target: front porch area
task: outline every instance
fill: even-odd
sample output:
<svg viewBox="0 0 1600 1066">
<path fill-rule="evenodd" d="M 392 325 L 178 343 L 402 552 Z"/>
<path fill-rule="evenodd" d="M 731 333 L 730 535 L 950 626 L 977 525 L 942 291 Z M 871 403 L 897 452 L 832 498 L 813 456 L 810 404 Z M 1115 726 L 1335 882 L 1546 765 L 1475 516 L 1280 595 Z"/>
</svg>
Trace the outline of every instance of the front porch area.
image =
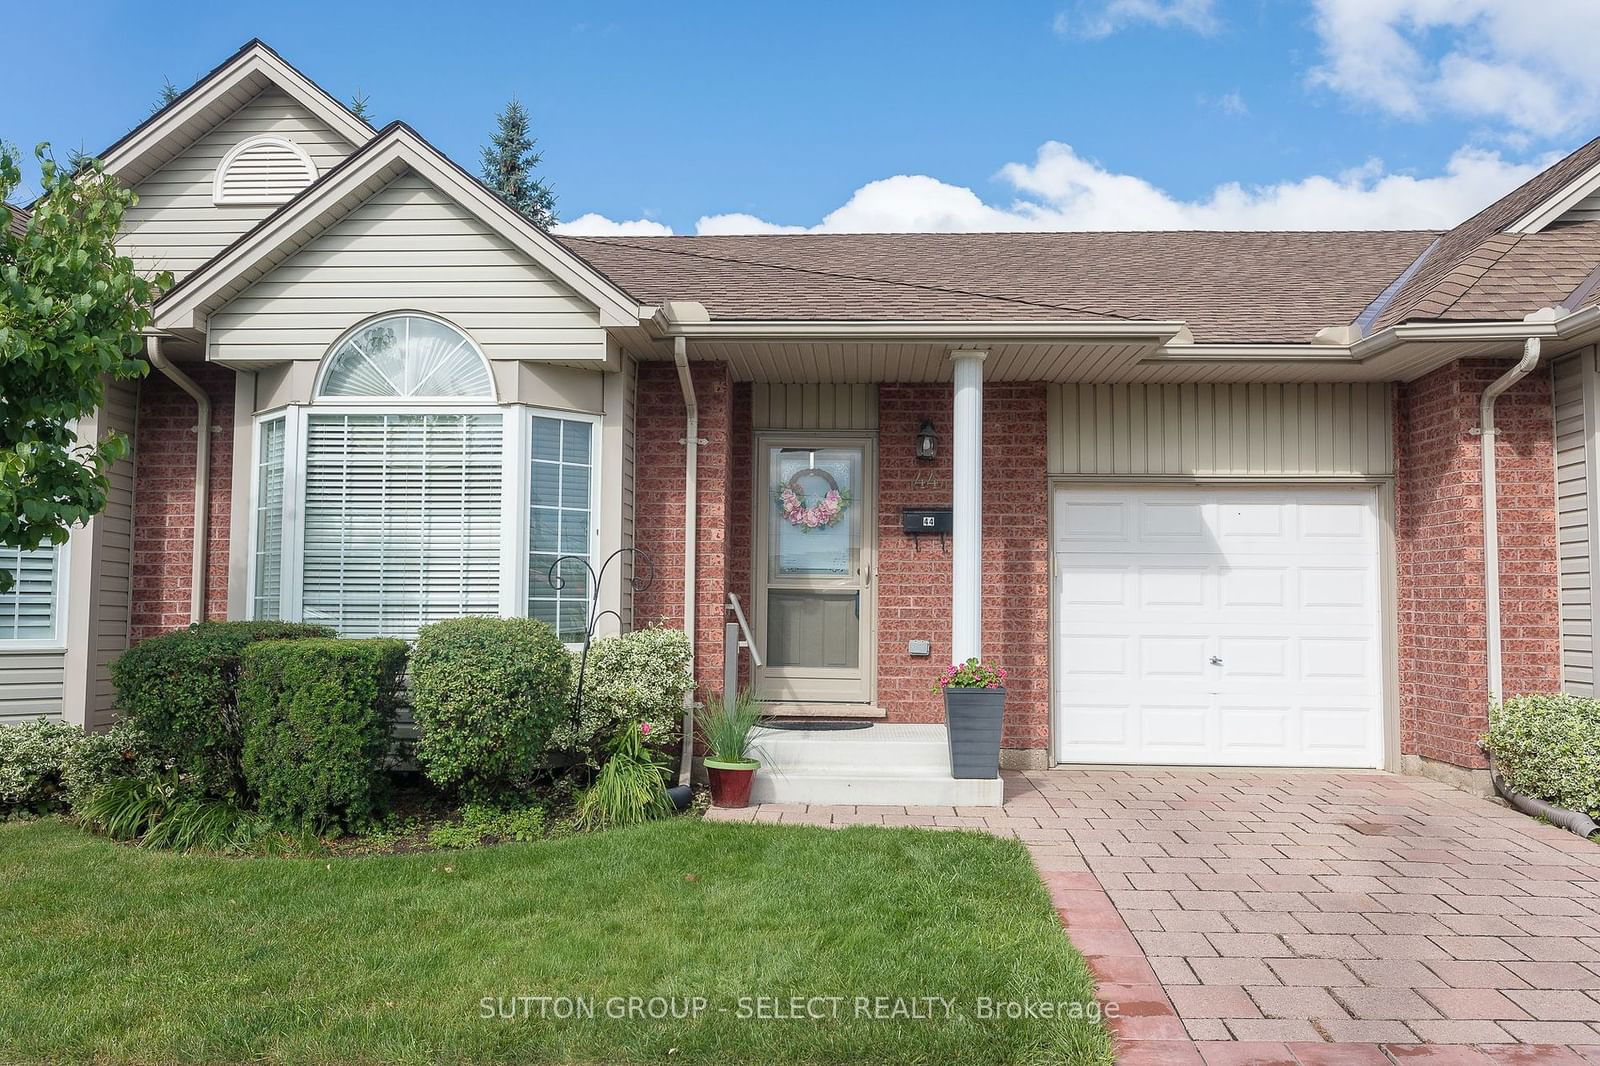
<svg viewBox="0 0 1600 1066">
<path fill-rule="evenodd" d="M 754 741 L 762 767 L 752 783 L 752 801 L 760 804 L 873 806 L 877 805 L 999 808 L 1003 800 L 1004 780 L 961 780 L 951 776 L 946 727 L 941 724 L 875 723 L 862 728 L 824 729 L 759 728 Z"/>
</svg>

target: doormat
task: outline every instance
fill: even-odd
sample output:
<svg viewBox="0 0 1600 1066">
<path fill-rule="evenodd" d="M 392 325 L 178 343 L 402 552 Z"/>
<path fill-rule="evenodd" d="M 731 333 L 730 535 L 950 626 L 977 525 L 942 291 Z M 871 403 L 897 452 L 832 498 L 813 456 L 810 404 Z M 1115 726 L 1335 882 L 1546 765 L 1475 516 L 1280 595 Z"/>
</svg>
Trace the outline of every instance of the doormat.
<svg viewBox="0 0 1600 1066">
<path fill-rule="evenodd" d="M 809 719 L 773 719 L 760 722 L 762 727 L 771 729 L 797 731 L 834 731 L 867 729 L 873 725 L 872 721 Z"/>
</svg>

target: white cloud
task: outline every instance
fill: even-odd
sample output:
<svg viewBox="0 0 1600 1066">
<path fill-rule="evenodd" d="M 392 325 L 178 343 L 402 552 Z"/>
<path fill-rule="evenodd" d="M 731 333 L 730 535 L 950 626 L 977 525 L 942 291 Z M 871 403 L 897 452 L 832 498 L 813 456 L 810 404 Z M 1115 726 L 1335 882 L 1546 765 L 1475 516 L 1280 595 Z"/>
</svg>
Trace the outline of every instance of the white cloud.
<svg viewBox="0 0 1600 1066">
<path fill-rule="evenodd" d="M 1441 112 L 1498 125 L 1517 135 L 1558 136 L 1588 126 L 1600 115 L 1600 64 L 1594 63 L 1593 43 L 1600 34 L 1600 5 L 1591 0 L 1316 0 L 1316 29 L 1322 44 L 1322 63 L 1311 74 L 1312 81 L 1394 116 L 1416 120 Z"/>
<path fill-rule="evenodd" d="M 1205 35 L 1214 34 L 1220 26 L 1213 10 L 1215 0 L 1098 0 L 1098 2 L 1081 2 L 1073 12 L 1062 11 L 1055 17 L 1053 25 L 1056 32 L 1063 35 L 1094 39 L 1104 38 L 1133 25 L 1150 25 L 1160 28 L 1181 28 Z"/>
<path fill-rule="evenodd" d="M 1216 106 L 1225 113 L 1235 115 L 1243 115 L 1248 113 L 1249 108 L 1241 92 L 1236 89 L 1224 94 L 1217 99 Z"/>
<path fill-rule="evenodd" d="M 673 232 L 670 226 L 645 218 L 617 221 L 591 211 L 565 223 L 558 223 L 552 231 L 567 235 L 581 236 L 670 236 Z"/>
<path fill-rule="evenodd" d="M 768 222 L 748 213 L 734 212 L 701 217 L 696 226 L 696 233 L 700 235 L 766 233 L 792 233 L 805 232 L 807 227 L 775 224 Z"/>
<path fill-rule="evenodd" d="M 1468 148 L 1455 152 L 1441 174 L 1425 176 L 1388 172 L 1379 160 L 1333 176 L 1318 175 L 1267 185 L 1222 184 L 1199 199 L 1183 200 L 1142 178 L 1109 170 L 1058 141 L 1042 145 L 1032 162 L 1007 164 L 997 176 L 1012 191 L 1005 203 L 988 203 L 974 190 L 924 175 L 899 175 L 868 182 L 813 226 L 778 225 L 746 212 L 703 216 L 695 228 L 699 234 L 791 232 L 896 232 L 1137 229 L 1300 229 L 1445 228 L 1471 215 L 1547 165 L 1549 158 L 1523 164 L 1506 160 L 1497 152 Z"/>
</svg>

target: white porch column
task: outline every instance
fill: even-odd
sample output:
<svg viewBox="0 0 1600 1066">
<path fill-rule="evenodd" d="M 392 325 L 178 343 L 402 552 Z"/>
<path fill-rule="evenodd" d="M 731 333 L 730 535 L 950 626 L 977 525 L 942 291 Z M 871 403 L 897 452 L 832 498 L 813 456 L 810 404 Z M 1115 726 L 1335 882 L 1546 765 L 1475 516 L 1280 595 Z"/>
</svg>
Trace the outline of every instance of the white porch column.
<svg viewBox="0 0 1600 1066">
<path fill-rule="evenodd" d="M 986 351 L 953 351 L 954 377 L 953 470 L 952 661 L 960 663 L 971 657 L 981 657 L 982 479 L 982 374 Z"/>
</svg>

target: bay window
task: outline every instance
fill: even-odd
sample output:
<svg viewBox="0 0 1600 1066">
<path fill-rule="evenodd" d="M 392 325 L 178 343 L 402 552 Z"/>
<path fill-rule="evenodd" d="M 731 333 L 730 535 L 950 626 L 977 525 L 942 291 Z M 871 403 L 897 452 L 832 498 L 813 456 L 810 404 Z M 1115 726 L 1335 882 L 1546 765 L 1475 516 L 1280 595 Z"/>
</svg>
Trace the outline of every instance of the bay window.
<svg viewBox="0 0 1600 1066">
<path fill-rule="evenodd" d="M 441 320 L 410 313 L 370 322 L 335 347 L 325 361 L 313 401 L 258 418 L 251 582 L 251 616 L 327 624 L 343 635 L 413 637 L 423 624 L 464 615 L 528 615 L 549 622 L 567 642 L 581 641 L 593 592 L 582 564 L 563 564 L 564 588 L 554 590 L 546 579 L 553 562 L 564 553 L 589 559 L 596 536 L 597 418 L 496 403 L 487 361 L 467 337 Z"/>
</svg>

